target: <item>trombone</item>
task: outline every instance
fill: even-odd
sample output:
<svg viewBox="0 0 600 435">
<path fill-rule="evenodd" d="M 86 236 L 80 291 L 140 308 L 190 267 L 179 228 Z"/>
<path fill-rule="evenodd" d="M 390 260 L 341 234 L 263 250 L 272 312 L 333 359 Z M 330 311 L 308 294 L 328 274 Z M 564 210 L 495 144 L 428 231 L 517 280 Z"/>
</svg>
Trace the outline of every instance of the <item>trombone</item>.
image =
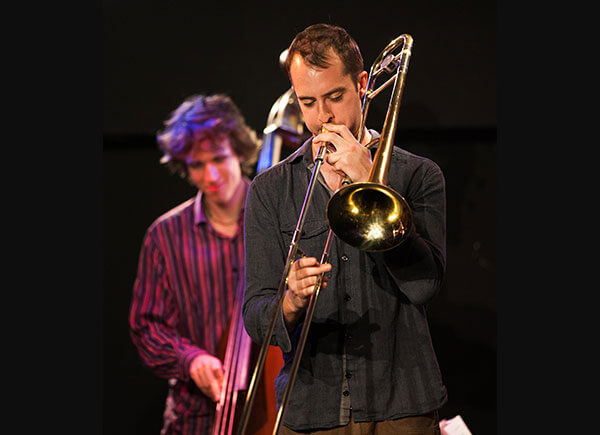
<svg viewBox="0 0 600 435">
<path fill-rule="evenodd" d="M 391 41 L 380 54 L 370 69 L 367 88 L 363 101 L 359 142 L 362 137 L 369 107 L 373 98 L 393 82 L 394 86 L 376 153 L 369 174 L 368 181 L 350 184 L 344 179 L 344 185 L 330 199 L 327 206 L 327 218 L 330 228 L 340 239 L 359 250 L 372 251 L 383 251 L 396 247 L 404 240 L 413 223 L 412 213 L 405 199 L 390 187 L 386 186 L 401 100 L 407 71 L 412 49 L 413 40 L 411 36 L 404 34 Z M 392 73 L 395 69 L 397 73 L 374 91 L 375 79 L 384 72 Z M 392 51 L 402 43 L 402 51 L 396 55 Z"/>
<path fill-rule="evenodd" d="M 406 200 L 390 187 L 386 186 L 401 99 L 414 40 L 409 34 L 403 34 L 389 42 L 370 68 L 366 92 L 363 98 L 361 122 L 359 132 L 359 142 L 363 137 L 366 118 L 371 100 L 393 82 L 394 85 L 377 150 L 372 163 L 368 181 L 355 183 L 346 178 L 342 186 L 329 200 L 326 212 L 330 228 L 320 262 L 321 264 L 328 261 L 333 234 L 348 244 L 360 250 L 371 251 L 384 251 L 394 248 L 404 241 L 413 225 L 413 216 Z M 254 397 L 259 376 L 262 372 L 267 351 L 286 289 L 288 276 L 293 262 L 299 249 L 298 244 L 319 171 L 326 153 L 326 145 L 321 145 L 317 152 L 314 167 L 289 249 L 283 273 L 276 296 L 272 314 L 251 380 L 243 413 L 238 428 L 238 435 L 243 435 Z M 284 390 L 272 435 L 277 435 L 285 413 L 290 394 L 294 384 L 323 280 L 323 274 L 318 279 L 307 309 L 291 369 L 290 378 Z M 395 73 L 384 84 L 374 90 L 375 81 L 382 73 Z M 393 54 L 398 47 L 402 47 L 398 54 Z M 372 146 L 373 142 L 366 145 Z"/>
</svg>

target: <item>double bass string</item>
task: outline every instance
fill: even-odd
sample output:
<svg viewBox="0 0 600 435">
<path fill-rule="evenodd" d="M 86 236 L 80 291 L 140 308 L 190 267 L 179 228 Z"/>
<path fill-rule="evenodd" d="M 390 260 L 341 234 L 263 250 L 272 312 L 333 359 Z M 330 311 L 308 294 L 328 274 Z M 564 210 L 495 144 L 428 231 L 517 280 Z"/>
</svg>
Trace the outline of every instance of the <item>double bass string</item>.
<svg viewBox="0 0 600 435">
<path fill-rule="evenodd" d="M 224 361 L 224 368 L 225 376 L 223 388 L 223 393 L 219 402 L 217 405 L 215 419 L 213 426 L 213 435 L 219 435 L 232 434 L 238 395 L 238 391 L 245 388 L 247 383 L 247 374 L 250 355 L 251 344 L 250 339 L 243 326 L 242 314 L 243 294 L 243 286 L 239 285 L 238 296 L 234 304 Z"/>
</svg>

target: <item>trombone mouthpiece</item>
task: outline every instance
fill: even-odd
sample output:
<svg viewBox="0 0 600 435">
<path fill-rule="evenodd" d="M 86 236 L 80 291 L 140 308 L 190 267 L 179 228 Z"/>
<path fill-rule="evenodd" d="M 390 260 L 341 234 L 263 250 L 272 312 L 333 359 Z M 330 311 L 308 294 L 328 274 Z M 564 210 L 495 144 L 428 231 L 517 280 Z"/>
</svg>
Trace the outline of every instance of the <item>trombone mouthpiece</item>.
<svg viewBox="0 0 600 435">
<path fill-rule="evenodd" d="M 326 144 L 326 153 L 332 153 L 336 151 L 336 149 L 334 145 L 328 142 Z M 321 128 L 321 129 L 320 133 L 329 132 L 323 125 Z"/>
</svg>

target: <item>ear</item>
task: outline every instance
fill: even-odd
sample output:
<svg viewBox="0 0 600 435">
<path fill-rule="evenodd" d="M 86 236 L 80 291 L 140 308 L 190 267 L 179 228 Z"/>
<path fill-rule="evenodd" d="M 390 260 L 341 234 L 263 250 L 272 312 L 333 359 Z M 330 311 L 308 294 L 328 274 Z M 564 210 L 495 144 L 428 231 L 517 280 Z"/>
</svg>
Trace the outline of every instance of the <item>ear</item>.
<svg viewBox="0 0 600 435">
<path fill-rule="evenodd" d="M 236 157 L 241 167 L 243 168 L 245 160 L 248 158 L 243 155 L 241 155 L 235 154 Z"/>
<path fill-rule="evenodd" d="M 359 96 L 362 100 L 367 90 L 368 78 L 368 73 L 365 71 L 363 71 L 359 74 L 358 79 L 358 84 Z"/>
</svg>

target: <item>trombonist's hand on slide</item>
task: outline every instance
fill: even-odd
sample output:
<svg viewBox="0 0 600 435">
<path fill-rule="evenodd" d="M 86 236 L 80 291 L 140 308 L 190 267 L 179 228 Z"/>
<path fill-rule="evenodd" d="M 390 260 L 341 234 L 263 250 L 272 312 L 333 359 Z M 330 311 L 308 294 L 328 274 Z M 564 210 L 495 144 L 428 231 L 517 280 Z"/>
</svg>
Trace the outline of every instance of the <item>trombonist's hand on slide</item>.
<svg viewBox="0 0 600 435">
<path fill-rule="evenodd" d="M 370 151 L 365 146 L 361 145 L 350 131 L 345 125 L 339 124 L 326 123 L 322 125 L 326 131 L 321 133 L 314 137 L 313 144 L 318 145 L 322 142 L 327 142 L 331 144 L 335 147 L 335 152 L 328 153 L 325 160 L 333 169 L 337 173 L 343 177 L 346 175 L 354 182 L 358 182 L 367 181 L 372 162 Z"/>
<path fill-rule="evenodd" d="M 284 319 L 289 331 L 293 330 L 300 316 L 309 304 L 311 296 L 314 292 L 316 284 L 320 275 L 331 270 L 332 265 L 328 263 L 320 264 L 315 257 L 302 257 L 294 262 L 290 269 L 287 282 L 287 290 L 282 305 Z M 325 288 L 327 285 L 327 278 L 325 275 L 320 288 Z"/>
<path fill-rule="evenodd" d="M 190 375 L 200 390 L 214 402 L 218 402 L 220 398 L 224 374 L 221 361 L 213 355 L 207 354 L 201 354 L 194 358 L 190 366 Z"/>
</svg>

